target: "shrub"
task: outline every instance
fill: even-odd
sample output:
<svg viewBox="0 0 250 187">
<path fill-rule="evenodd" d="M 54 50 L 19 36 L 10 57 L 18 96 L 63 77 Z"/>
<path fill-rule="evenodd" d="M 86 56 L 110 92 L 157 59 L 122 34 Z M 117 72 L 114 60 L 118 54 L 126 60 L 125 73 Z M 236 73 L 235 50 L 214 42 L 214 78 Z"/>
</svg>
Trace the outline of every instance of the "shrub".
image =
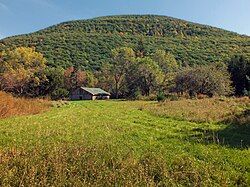
<svg viewBox="0 0 250 187">
<path fill-rule="evenodd" d="M 66 89 L 62 88 L 58 88 L 58 89 L 53 91 L 51 95 L 51 98 L 54 100 L 56 100 L 68 97 L 69 93 Z"/>
<path fill-rule="evenodd" d="M 166 98 L 165 94 L 163 92 L 159 92 L 157 95 L 157 101 L 160 102 L 165 100 Z"/>
<path fill-rule="evenodd" d="M 249 91 L 246 89 L 243 90 L 243 95 L 245 96 L 249 96 L 250 98 L 250 91 Z"/>
</svg>

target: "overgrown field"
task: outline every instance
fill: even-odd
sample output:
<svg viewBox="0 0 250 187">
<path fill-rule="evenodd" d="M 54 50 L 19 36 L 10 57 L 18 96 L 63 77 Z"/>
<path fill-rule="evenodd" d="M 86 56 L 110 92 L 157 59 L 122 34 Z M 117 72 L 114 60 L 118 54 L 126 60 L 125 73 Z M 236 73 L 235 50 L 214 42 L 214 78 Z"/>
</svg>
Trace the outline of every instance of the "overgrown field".
<svg viewBox="0 0 250 187">
<path fill-rule="evenodd" d="M 47 101 L 40 99 L 34 99 L 16 98 L 9 94 L 0 91 L 0 118 L 4 118 L 12 116 L 26 115 L 29 114 L 37 114 L 47 110 L 50 106 L 51 105 L 49 101 Z"/>
<path fill-rule="evenodd" d="M 159 102 L 159 104 L 150 105 L 146 104 L 142 108 L 152 112 L 152 113 L 157 115 L 166 117 L 170 117 L 181 120 L 186 120 L 196 122 L 218 122 L 229 121 L 241 114 L 246 110 L 250 108 L 250 99 L 247 97 L 237 98 L 215 97 L 216 98 L 194 99 L 196 100 L 189 99 L 185 99 L 174 101 Z"/>
<path fill-rule="evenodd" d="M 56 107 L 45 113 L 31 116 L 14 117 L 0 120 L 0 186 L 94 186 L 109 186 L 113 185 L 120 186 L 178 186 L 248 186 L 250 178 L 250 153 L 249 146 L 250 132 L 232 125 L 212 119 L 208 122 L 198 122 L 184 118 L 178 118 L 167 115 L 160 115 L 155 113 L 167 105 L 172 108 L 171 104 L 165 103 L 160 105 L 155 102 L 133 101 L 79 101 L 60 107 Z M 248 106 L 239 104 L 239 112 L 246 110 Z"/>
</svg>

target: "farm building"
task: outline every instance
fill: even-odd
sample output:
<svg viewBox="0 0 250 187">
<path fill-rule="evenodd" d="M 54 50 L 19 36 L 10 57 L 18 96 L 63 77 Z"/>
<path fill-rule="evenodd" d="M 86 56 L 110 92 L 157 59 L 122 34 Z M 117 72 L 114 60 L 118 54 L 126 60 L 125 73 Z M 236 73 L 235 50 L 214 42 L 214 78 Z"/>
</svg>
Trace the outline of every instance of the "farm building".
<svg viewBox="0 0 250 187">
<path fill-rule="evenodd" d="M 71 100 L 88 100 L 105 99 L 109 99 L 111 94 L 99 88 L 90 88 L 84 87 L 80 87 L 76 89 L 72 92 L 71 93 L 71 97 L 70 95 Z"/>
</svg>

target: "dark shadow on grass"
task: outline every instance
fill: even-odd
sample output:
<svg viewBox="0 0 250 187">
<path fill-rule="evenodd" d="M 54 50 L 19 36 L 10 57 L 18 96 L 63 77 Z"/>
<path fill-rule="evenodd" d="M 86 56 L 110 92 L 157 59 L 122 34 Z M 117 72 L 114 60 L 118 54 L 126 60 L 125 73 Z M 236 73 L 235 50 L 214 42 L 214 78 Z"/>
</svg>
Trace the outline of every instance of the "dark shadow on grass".
<svg viewBox="0 0 250 187">
<path fill-rule="evenodd" d="M 189 138 L 192 140 L 195 140 L 206 144 L 215 143 L 224 146 L 228 146 L 234 148 L 244 149 L 250 147 L 250 110 L 246 109 L 245 111 L 240 114 L 234 116 L 222 122 L 222 123 L 227 125 L 227 127 L 221 130 L 215 131 L 208 129 L 199 128 L 193 129 L 193 132 L 197 132 Z"/>
</svg>

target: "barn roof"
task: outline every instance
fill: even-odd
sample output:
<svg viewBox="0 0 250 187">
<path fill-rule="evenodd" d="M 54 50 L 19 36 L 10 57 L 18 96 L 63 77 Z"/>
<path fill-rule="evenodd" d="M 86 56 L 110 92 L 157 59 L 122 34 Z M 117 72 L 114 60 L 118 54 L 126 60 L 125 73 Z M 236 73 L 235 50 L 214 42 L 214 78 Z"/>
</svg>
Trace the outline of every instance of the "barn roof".
<svg viewBox="0 0 250 187">
<path fill-rule="evenodd" d="M 82 89 L 89 93 L 93 95 L 111 95 L 111 94 L 99 88 L 93 88 L 81 87 L 81 89 Z"/>
</svg>

